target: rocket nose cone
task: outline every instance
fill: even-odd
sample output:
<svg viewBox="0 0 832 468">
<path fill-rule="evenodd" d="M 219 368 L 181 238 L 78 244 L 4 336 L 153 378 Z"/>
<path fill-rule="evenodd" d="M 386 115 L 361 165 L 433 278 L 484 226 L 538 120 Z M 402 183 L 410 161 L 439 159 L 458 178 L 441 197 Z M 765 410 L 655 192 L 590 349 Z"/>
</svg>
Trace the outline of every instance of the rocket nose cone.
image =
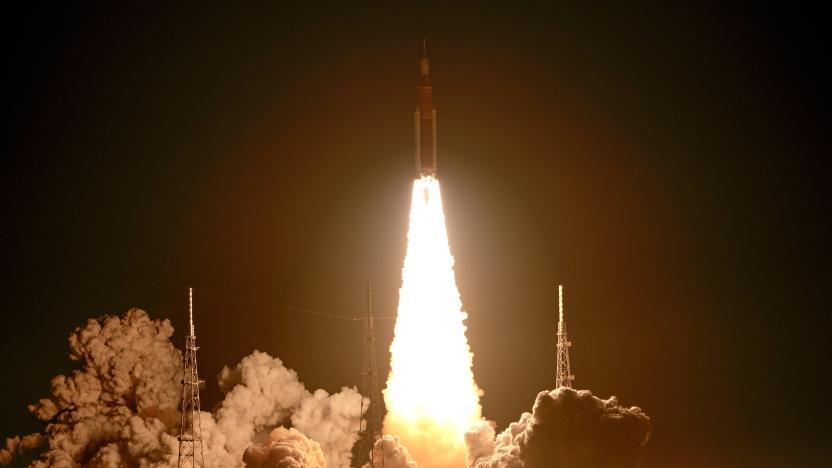
<svg viewBox="0 0 832 468">
<path fill-rule="evenodd" d="M 423 43 L 422 54 L 420 60 L 420 71 L 423 76 L 429 76 L 429 61 L 426 50 L 426 40 L 427 39 L 423 38 Z"/>
</svg>

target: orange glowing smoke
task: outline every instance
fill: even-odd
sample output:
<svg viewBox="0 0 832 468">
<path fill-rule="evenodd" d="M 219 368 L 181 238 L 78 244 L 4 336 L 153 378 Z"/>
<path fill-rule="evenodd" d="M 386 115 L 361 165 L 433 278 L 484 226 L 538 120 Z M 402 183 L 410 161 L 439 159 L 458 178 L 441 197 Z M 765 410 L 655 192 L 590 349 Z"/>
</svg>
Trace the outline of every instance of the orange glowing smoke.
<svg viewBox="0 0 832 468">
<path fill-rule="evenodd" d="M 464 431 L 481 419 L 480 391 L 475 382 L 472 370 L 472 354 L 465 335 L 467 314 L 461 310 L 461 303 L 453 271 L 454 260 L 450 252 L 438 180 L 428 176 L 414 182 L 407 249 L 394 338 L 391 347 L 391 369 L 384 395 L 388 413 L 384 422 L 384 432 L 399 436 L 421 467 L 465 467 Z"/>
</svg>

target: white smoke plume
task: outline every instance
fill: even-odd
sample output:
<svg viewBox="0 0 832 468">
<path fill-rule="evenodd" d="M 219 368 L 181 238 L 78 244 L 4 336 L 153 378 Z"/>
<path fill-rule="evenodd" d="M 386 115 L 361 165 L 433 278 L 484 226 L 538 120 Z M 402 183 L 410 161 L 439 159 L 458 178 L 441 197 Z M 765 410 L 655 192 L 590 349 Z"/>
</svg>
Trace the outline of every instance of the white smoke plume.
<svg viewBox="0 0 832 468">
<path fill-rule="evenodd" d="M 254 351 L 233 368 L 224 367 L 218 378 L 220 389 L 226 393 L 224 399 L 216 410 L 216 425 L 212 427 L 213 447 L 217 456 L 225 458 L 222 451 L 228 452 L 232 459 L 239 461 L 244 451 L 258 432 L 275 427 L 281 422 L 287 420 L 300 405 L 303 400 L 309 397 L 309 393 L 298 379 L 296 372 L 284 366 L 281 360 L 259 351 Z"/>
<path fill-rule="evenodd" d="M 417 468 L 417 463 L 411 456 L 407 448 L 401 444 L 398 437 L 389 435 L 385 435 L 376 441 L 373 447 L 374 457 L 372 463 L 366 463 L 363 468 Z"/>
<path fill-rule="evenodd" d="M 329 466 L 334 467 L 349 467 L 352 457 L 351 450 L 358 438 L 357 431 L 362 409 L 369 407 L 369 400 L 365 398 L 362 406 L 362 397 L 354 388 L 343 387 L 340 392 L 332 395 L 323 390 L 317 390 L 313 395 L 302 402 L 300 407 L 291 417 L 292 426 L 319 443 L 326 456 Z"/>
<path fill-rule="evenodd" d="M 280 360 L 262 352 L 256 351 L 243 359 L 234 369 L 224 368 L 219 377 L 220 389 L 228 392 L 216 413 L 216 432 L 225 439 L 223 446 L 233 459 L 240 460 L 243 452 L 258 433 L 272 428 L 279 424 L 290 422 L 298 430 L 319 443 L 330 467 L 348 467 L 351 460 L 351 447 L 357 440 L 362 407 L 366 408 L 367 402 L 362 406 L 362 396 L 353 388 L 345 387 L 338 393 L 330 395 L 322 389 L 311 394 L 298 379 L 296 372 L 283 366 Z"/>
<path fill-rule="evenodd" d="M 317 442 L 309 439 L 305 435 L 293 428 L 287 429 L 283 427 L 278 427 L 272 431 L 267 439 L 262 443 L 251 446 L 245 452 L 243 458 L 246 468 L 326 468 L 327 464 L 320 446 Z"/>
<path fill-rule="evenodd" d="M 69 376 L 59 375 L 52 380 L 52 395 L 29 407 L 40 419 L 48 422 L 45 433 L 8 439 L 0 454 L 0 466 L 67 467 L 144 467 L 171 468 L 177 466 L 181 379 L 183 374 L 182 355 L 169 340 L 174 330 L 168 320 L 151 320 L 143 310 L 131 309 L 121 317 L 107 316 L 89 320 L 85 326 L 77 328 L 70 336 L 70 357 L 82 366 Z M 205 465 L 210 468 L 243 468 L 243 453 L 257 440 L 273 441 L 276 447 L 292 446 L 305 447 L 292 432 L 272 431 L 280 425 L 292 425 L 313 440 L 322 457 L 320 466 L 348 467 L 351 459 L 350 448 L 356 440 L 363 398 L 356 390 L 346 387 L 331 396 L 324 391 L 309 392 L 299 380 L 296 372 L 285 367 L 280 360 L 256 350 L 232 368 L 225 367 L 218 378 L 221 391 L 226 395 L 214 413 L 201 412 L 201 420 Z M 270 464 L 271 456 L 264 459 L 265 466 L 296 466 L 289 464 Z M 307 454 L 310 460 L 318 460 L 313 450 Z"/>
<path fill-rule="evenodd" d="M 643 458 L 643 450 L 652 431 L 650 420 L 638 407 L 623 408 L 614 396 L 606 400 L 593 396 L 590 391 L 560 388 L 553 391 L 545 391 L 538 394 L 532 413 L 524 413 L 519 420 L 495 437 L 495 432 L 491 423 L 483 422 L 475 426 L 466 433 L 469 468 L 633 468 L 641 465 Z"/>
</svg>

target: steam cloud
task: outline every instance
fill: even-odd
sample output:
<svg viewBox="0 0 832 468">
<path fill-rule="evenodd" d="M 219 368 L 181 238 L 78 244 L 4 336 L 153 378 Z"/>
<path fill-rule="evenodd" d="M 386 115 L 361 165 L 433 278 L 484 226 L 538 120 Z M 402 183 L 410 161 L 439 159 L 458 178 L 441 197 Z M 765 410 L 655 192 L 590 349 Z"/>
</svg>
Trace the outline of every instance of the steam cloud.
<svg viewBox="0 0 832 468">
<path fill-rule="evenodd" d="M 410 454 L 406 447 L 401 444 L 398 437 L 389 435 L 385 435 L 376 441 L 373 447 L 374 455 L 374 460 L 370 463 L 365 464 L 363 468 L 416 468 L 417 464 Z"/>
<path fill-rule="evenodd" d="M 247 468 L 268 468 L 272 467 L 291 468 L 323 468 L 327 466 L 319 444 L 309 439 L 303 434 L 293 428 L 287 429 L 283 427 L 279 427 L 272 431 L 267 440 L 263 443 L 252 446 L 245 451 L 243 458 Z"/>
<path fill-rule="evenodd" d="M 46 438 L 42 435 L 37 433 L 22 437 L 18 436 L 7 438 L 5 448 L 0 449 L 0 466 L 8 466 L 15 462 L 19 465 L 26 466 L 39 457 L 40 453 L 42 453 L 46 446 Z"/>
<path fill-rule="evenodd" d="M 133 466 L 171 468 L 177 465 L 182 356 L 170 341 L 174 329 L 168 320 L 151 320 L 144 311 L 133 308 L 120 317 L 108 316 L 88 320 L 85 326 L 77 328 L 69 337 L 70 358 L 81 365 L 69 376 L 60 375 L 52 379 L 50 396 L 29 407 L 32 412 L 48 423 L 44 434 L 11 437 L 0 451 L 0 466 L 62 467 L 114 467 Z M 294 370 L 286 368 L 280 360 L 256 350 L 233 367 L 225 367 L 217 379 L 224 398 L 213 413 L 201 412 L 205 466 L 219 468 L 268 467 L 348 467 L 351 461 L 350 449 L 357 440 L 361 408 L 368 404 L 355 389 L 347 387 L 332 395 L 323 390 L 307 391 Z M 638 407 L 622 408 L 614 396 L 604 401 L 587 391 L 562 388 L 537 395 L 532 413 L 525 413 L 499 435 L 489 422 L 478 423 L 465 433 L 468 465 L 472 468 L 525 468 L 554 467 L 577 468 L 626 468 L 639 466 L 652 429 L 649 418 Z M 416 468 L 416 463 L 398 437 L 387 435 L 374 444 L 374 463 L 363 468 Z"/>
<path fill-rule="evenodd" d="M 513 423 L 504 431 L 495 437 L 494 426 L 487 422 L 483 422 L 471 428 L 465 435 L 468 451 L 468 463 L 470 468 L 627 468 L 640 466 L 643 458 L 643 450 L 652 431 L 650 420 L 638 407 L 623 408 L 614 396 L 606 400 L 595 397 L 587 390 L 578 391 L 568 388 L 560 388 L 553 391 L 545 391 L 538 394 L 532 413 L 523 413 L 519 421 Z"/>
<path fill-rule="evenodd" d="M 29 407 L 41 420 L 48 422 L 45 433 L 7 439 L 5 448 L 0 451 L 0 466 L 59 467 L 111 467 L 134 466 L 168 468 L 177 465 L 181 379 L 183 372 L 181 352 L 170 342 L 174 330 L 168 320 L 151 320 L 143 310 L 131 309 L 121 317 L 107 316 L 89 320 L 70 335 L 70 358 L 82 365 L 69 376 L 60 375 L 52 379 L 51 396 Z M 217 380 L 225 397 L 214 413 L 201 412 L 204 455 L 207 466 L 219 468 L 242 468 L 244 451 L 248 466 L 311 466 L 348 467 L 351 459 L 350 448 L 356 440 L 363 398 L 356 390 L 346 387 L 332 395 L 322 390 L 310 393 L 299 380 L 295 371 L 286 368 L 280 360 L 256 350 L 233 368 L 225 367 Z M 293 429 L 278 428 L 282 424 L 292 424 Z"/>
</svg>

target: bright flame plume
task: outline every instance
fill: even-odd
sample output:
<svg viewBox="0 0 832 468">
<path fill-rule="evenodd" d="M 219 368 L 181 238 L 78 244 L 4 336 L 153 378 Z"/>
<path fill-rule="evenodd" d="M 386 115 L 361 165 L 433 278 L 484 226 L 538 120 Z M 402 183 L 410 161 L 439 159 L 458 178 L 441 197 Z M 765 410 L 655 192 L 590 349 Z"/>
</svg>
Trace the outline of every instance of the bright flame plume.
<svg viewBox="0 0 832 468">
<path fill-rule="evenodd" d="M 472 370 L 472 354 L 465 335 L 467 314 L 463 310 L 453 271 L 454 260 L 450 251 L 438 180 L 424 177 L 414 182 L 406 258 L 404 264 L 394 339 L 391 346 L 391 369 L 384 395 L 388 412 L 384 424 L 384 432 L 399 436 L 421 467 L 465 467 L 465 453 L 464 432 L 473 424 L 481 420 L 480 391 L 475 382 Z"/>
</svg>

